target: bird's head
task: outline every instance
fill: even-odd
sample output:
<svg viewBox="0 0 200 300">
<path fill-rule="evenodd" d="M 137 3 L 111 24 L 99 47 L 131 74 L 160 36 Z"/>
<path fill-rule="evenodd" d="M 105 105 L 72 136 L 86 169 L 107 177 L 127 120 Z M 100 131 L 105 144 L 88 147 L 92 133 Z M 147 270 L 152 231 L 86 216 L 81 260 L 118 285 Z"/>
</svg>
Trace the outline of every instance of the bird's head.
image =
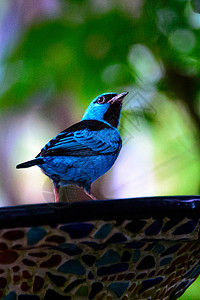
<svg viewBox="0 0 200 300">
<path fill-rule="evenodd" d="M 123 98 L 128 94 L 128 92 L 124 92 L 119 94 L 115 93 L 105 93 L 98 96 L 90 103 L 88 107 L 83 116 L 82 120 L 96 120 L 109 123 L 112 126 L 117 128 L 118 126 L 119 121 Z"/>
</svg>

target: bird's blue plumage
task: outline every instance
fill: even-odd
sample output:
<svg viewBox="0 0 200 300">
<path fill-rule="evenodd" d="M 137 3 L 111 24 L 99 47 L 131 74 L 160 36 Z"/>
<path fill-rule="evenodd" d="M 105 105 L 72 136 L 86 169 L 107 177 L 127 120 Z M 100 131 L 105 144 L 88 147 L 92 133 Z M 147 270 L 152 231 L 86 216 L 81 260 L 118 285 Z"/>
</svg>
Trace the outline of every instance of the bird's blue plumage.
<svg viewBox="0 0 200 300">
<path fill-rule="evenodd" d="M 119 122 L 122 100 L 127 93 L 118 94 L 114 93 L 105 93 L 95 98 L 88 107 L 81 121 L 64 130 L 42 148 L 41 152 L 37 155 L 35 160 L 23 163 L 17 166 L 17 168 L 22 168 L 37 165 L 42 169 L 45 174 L 53 180 L 54 184 L 57 188 L 70 184 L 75 184 L 83 188 L 89 193 L 92 182 L 109 170 L 114 163 L 121 149 L 122 141 L 117 128 Z"/>
</svg>

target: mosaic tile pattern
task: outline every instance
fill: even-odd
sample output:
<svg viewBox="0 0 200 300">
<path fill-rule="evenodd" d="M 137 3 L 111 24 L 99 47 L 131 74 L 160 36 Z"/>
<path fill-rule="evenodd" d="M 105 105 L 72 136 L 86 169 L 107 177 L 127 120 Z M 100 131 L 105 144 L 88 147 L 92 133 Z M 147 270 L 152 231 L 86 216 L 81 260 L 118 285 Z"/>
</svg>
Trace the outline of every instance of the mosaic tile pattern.
<svg viewBox="0 0 200 300">
<path fill-rule="evenodd" d="M 199 220 L 195 219 L 182 218 L 170 219 L 166 217 L 159 219 L 148 218 L 148 219 L 119 220 L 103 221 L 103 220 L 62 224 L 55 226 L 48 226 L 8 229 L 1 229 L 0 234 L 0 299 L 12 300 L 69 299 L 149 299 L 177 299 L 196 278 L 200 272 L 200 263 Z"/>
</svg>

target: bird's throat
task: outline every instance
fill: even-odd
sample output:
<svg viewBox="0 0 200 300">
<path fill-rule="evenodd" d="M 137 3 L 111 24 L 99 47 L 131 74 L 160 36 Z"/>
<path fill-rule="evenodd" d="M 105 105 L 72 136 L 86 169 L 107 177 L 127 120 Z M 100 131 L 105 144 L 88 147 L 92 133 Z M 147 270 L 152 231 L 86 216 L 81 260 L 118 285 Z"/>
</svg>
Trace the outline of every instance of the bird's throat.
<svg viewBox="0 0 200 300">
<path fill-rule="evenodd" d="M 121 110 L 122 105 L 121 102 L 117 102 L 110 105 L 110 106 L 106 112 L 103 117 L 103 120 L 107 122 L 112 126 L 117 128 L 119 123 L 120 116 Z"/>
</svg>

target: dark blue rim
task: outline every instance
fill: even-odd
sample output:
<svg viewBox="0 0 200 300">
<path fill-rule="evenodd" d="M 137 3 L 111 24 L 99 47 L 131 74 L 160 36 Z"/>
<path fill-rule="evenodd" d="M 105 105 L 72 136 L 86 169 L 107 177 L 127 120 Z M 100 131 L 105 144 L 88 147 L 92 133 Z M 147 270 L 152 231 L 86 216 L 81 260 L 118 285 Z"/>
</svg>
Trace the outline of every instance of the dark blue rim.
<svg viewBox="0 0 200 300">
<path fill-rule="evenodd" d="M 147 218 L 151 217 L 158 219 L 165 217 L 174 218 L 179 217 L 187 217 L 192 219 L 196 219 L 200 218 L 200 196 L 162 196 L 160 197 L 150 197 L 126 199 L 108 200 L 88 201 L 69 203 L 71 204 L 63 203 L 51 203 L 27 205 L 10 207 L 6 207 L 0 208 L 0 228 L 29 227 L 33 226 L 50 225 L 62 224 L 72 222 L 88 221 L 97 220 L 130 219 Z"/>
</svg>

